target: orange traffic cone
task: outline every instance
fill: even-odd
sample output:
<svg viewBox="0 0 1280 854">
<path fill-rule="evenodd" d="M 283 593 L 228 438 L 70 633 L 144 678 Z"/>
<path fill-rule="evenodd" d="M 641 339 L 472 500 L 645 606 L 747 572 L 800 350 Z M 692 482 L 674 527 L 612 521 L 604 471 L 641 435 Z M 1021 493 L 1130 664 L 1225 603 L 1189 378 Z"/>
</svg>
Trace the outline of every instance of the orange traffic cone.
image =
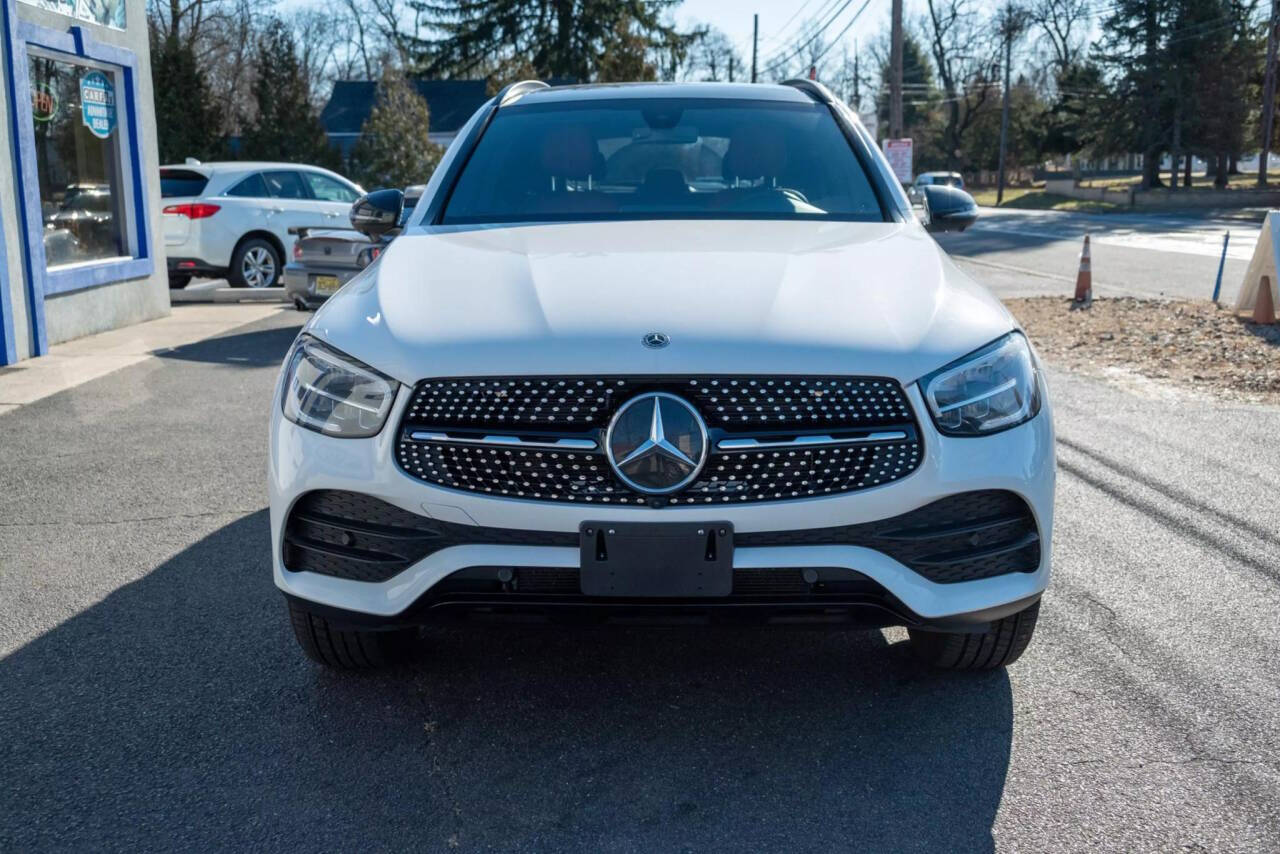
<svg viewBox="0 0 1280 854">
<path fill-rule="evenodd" d="M 1087 233 L 1083 241 L 1083 247 L 1081 252 L 1073 302 L 1074 307 L 1088 308 L 1091 304 L 1092 296 L 1090 239 Z"/>
<path fill-rule="evenodd" d="M 1254 323 L 1268 325 L 1276 323 L 1276 315 L 1269 277 L 1262 275 L 1257 295 L 1255 300 L 1252 319 Z"/>
</svg>

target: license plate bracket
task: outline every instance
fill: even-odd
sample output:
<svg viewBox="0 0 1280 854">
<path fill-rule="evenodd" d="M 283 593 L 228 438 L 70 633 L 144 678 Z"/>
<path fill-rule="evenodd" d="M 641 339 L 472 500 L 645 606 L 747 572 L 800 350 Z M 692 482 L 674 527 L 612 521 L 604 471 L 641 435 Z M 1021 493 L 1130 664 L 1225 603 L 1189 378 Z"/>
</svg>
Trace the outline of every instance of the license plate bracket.
<svg viewBox="0 0 1280 854">
<path fill-rule="evenodd" d="M 580 587 L 584 595 L 618 597 L 701 597 L 728 596 L 732 591 L 733 525 L 722 521 L 683 523 L 637 523 L 585 522 L 580 525 Z"/>
</svg>

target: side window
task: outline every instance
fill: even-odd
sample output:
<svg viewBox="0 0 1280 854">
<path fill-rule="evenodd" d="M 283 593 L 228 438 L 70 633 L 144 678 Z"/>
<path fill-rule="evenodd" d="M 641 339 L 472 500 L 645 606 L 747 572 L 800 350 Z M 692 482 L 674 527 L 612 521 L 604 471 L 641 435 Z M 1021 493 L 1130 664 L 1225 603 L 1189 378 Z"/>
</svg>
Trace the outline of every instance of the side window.
<svg viewBox="0 0 1280 854">
<path fill-rule="evenodd" d="M 267 198 L 268 194 L 266 185 L 261 174 L 256 173 L 245 178 L 228 190 L 224 195 L 232 197 Z"/>
<path fill-rule="evenodd" d="M 298 173 L 291 171 L 263 172 L 263 176 L 269 193 L 272 198 L 292 200 L 309 198 Z"/>
<path fill-rule="evenodd" d="M 358 197 L 357 193 L 342 183 L 328 176 L 319 173 L 305 172 L 303 174 L 315 199 L 322 201 L 353 203 Z"/>
</svg>

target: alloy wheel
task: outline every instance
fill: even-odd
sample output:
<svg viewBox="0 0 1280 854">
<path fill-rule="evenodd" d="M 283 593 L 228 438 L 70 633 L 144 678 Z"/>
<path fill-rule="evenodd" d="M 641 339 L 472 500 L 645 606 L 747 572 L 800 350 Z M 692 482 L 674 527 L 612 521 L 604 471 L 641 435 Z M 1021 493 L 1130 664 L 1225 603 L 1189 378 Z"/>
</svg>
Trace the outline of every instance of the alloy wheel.
<svg viewBox="0 0 1280 854">
<path fill-rule="evenodd" d="M 276 266 L 275 259 L 266 247 L 256 246 L 246 252 L 243 259 L 241 273 L 246 284 L 252 288 L 261 288 L 270 286 L 275 278 Z"/>
</svg>

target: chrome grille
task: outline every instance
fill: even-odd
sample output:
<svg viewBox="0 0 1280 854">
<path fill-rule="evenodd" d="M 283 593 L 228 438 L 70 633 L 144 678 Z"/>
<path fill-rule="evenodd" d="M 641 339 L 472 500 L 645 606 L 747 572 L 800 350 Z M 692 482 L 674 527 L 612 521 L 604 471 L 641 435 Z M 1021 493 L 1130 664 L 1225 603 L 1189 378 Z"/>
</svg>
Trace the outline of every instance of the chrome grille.
<svg viewBox="0 0 1280 854">
<path fill-rule="evenodd" d="M 401 469 L 420 480 L 453 489 L 524 499 L 641 506 L 741 503 L 824 496 L 873 487 L 907 476 L 920 465 L 922 450 L 911 408 L 900 385 L 892 379 L 856 377 L 657 377 L 600 377 L 454 378 L 425 380 L 417 385 L 401 424 L 395 454 Z M 682 396 L 701 412 L 712 434 L 712 451 L 697 480 L 679 493 L 659 498 L 634 492 L 617 478 L 602 451 L 604 431 L 617 408 L 637 394 L 655 389 Z"/>
<path fill-rule="evenodd" d="M 541 430 L 565 427 L 575 429 L 603 428 L 619 403 L 643 391 L 661 390 L 682 396 L 698 407 L 709 427 L 737 430 L 765 428 L 856 427 L 911 421 L 911 409 L 899 384 L 892 379 L 859 377 L 758 377 L 730 376 L 582 377 L 451 378 L 424 380 L 417 385 L 405 418 L 416 424 L 506 430 L 519 426 Z"/>
</svg>

